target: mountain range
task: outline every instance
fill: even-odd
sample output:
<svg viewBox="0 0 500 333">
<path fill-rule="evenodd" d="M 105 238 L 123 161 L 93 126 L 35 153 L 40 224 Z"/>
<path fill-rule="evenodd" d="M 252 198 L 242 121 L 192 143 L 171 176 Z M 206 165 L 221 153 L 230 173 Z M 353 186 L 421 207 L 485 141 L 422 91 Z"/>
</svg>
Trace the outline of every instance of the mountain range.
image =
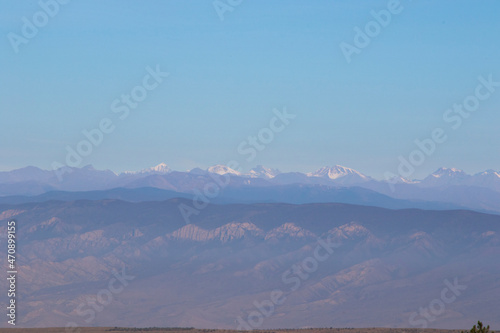
<svg viewBox="0 0 500 333">
<path fill-rule="evenodd" d="M 500 326 L 498 314 L 500 294 L 498 257 L 500 253 L 500 216 L 461 210 L 442 211 L 411 209 L 396 210 L 335 203 L 318 203 L 299 205 L 277 203 L 209 205 L 187 225 L 178 210 L 179 204 L 189 204 L 190 200 L 177 198 L 164 201 L 135 203 L 118 200 L 47 201 L 38 203 L 0 204 L 0 235 L 5 236 L 8 220 L 16 219 L 19 246 L 17 256 L 19 317 L 18 326 L 41 327 L 74 325 L 79 326 L 153 326 L 221 328 L 336 327 L 412 327 L 463 328 L 480 319 L 496 328 Z M 451 285 L 455 290 L 446 289 L 444 308 L 427 320 L 421 309 L 428 309 L 443 298 L 443 291 Z M 281 301 L 270 309 L 269 302 L 279 290 Z M 7 279 L 1 279 L 0 288 L 7 291 Z M 2 260 L 0 269 L 7 271 L 7 261 Z M 117 282 L 117 275 L 122 277 L 122 284 Z"/>
<path fill-rule="evenodd" d="M 7 221 L 16 220 L 18 286 L 19 326 L 34 327 L 75 326 L 169 326 L 240 329 L 319 326 L 330 327 L 409 327 L 464 328 L 479 318 L 499 328 L 500 270 L 497 260 L 500 255 L 500 206 L 499 173 L 489 170 L 472 176 L 456 169 L 442 168 L 422 180 L 376 180 L 355 170 L 341 166 L 325 167 L 311 173 L 283 172 L 259 166 L 244 174 L 221 164 L 207 169 L 196 168 L 186 172 L 174 171 L 164 163 L 151 168 L 117 174 L 109 170 L 97 170 L 90 166 L 54 172 L 31 167 L 0 173 L 0 244 L 6 245 Z M 441 303 L 445 307 L 432 317 L 426 316 L 424 310 Z M 200 208 L 186 220 L 182 206 Z M 454 293 L 451 301 L 442 301 L 444 288 Z M 7 271 L 6 260 L 0 262 L 0 269 Z M 0 281 L 0 288 L 7 290 L 6 279 Z"/>
<path fill-rule="evenodd" d="M 461 208 L 493 213 L 500 213 L 500 172 L 489 170 L 472 175 L 453 168 L 441 168 L 421 180 L 394 179 L 388 180 L 377 180 L 353 169 L 337 165 L 332 167 L 324 167 L 310 173 L 292 172 L 281 173 L 279 170 L 258 166 L 245 174 L 223 165 L 212 166 L 205 170 L 197 168 L 185 172 L 175 171 L 168 167 L 164 162 L 156 166 L 138 171 L 129 171 L 117 174 L 109 170 L 96 170 L 91 165 L 81 168 L 69 168 L 52 171 L 31 167 L 0 173 L 0 202 L 15 203 L 46 200 L 68 200 L 77 198 L 94 199 L 120 199 L 134 201 L 164 200 L 176 197 L 183 198 L 192 197 L 194 193 L 214 184 L 219 184 L 219 193 L 211 202 L 218 203 L 282 202 L 287 203 L 337 202 L 377 206 L 387 208 L 421 208 L 442 209 Z M 145 188 L 160 189 L 165 191 L 145 190 Z M 66 192 L 90 192 L 86 194 Z M 147 195 L 141 198 L 148 191 Z"/>
</svg>

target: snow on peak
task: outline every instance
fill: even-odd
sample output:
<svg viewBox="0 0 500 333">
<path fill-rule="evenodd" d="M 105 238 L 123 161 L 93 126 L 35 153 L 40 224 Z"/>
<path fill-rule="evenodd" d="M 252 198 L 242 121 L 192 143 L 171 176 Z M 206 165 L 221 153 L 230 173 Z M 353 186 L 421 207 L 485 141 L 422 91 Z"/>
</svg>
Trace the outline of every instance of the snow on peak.
<svg viewBox="0 0 500 333">
<path fill-rule="evenodd" d="M 241 173 L 224 165 L 214 165 L 216 166 L 209 167 L 207 170 L 208 172 L 218 174 L 220 175 L 229 174 L 237 176 L 239 176 L 242 174 Z"/>
<path fill-rule="evenodd" d="M 137 171 L 126 171 L 123 173 L 128 174 L 166 174 L 171 172 L 172 170 L 165 163 L 161 163 L 155 166 Z"/>
<path fill-rule="evenodd" d="M 475 176 L 489 177 L 500 178 L 500 172 L 490 169 L 487 170 L 483 172 L 477 173 Z"/>
<path fill-rule="evenodd" d="M 430 175 L 436 178 L 442 177 L 444 176 L 449 177 L 464 176 L 468 175 L 465 172 L 459 169 L 453 168 L 449 168 L 441 167 L 432 174 Z"/>
<path fill-rule="evenodd" d="M 310 177 L 319 177 L 332 179 L 336 179 L 347 176 L 356 176 L 363 179 L 367 179 L 367 177 L 361 173 L 353 169 L 338 165 L 331 167 L 323 167 L 314 172 L 306 174 Z"/>
<path fill-rule="evenodd" d="M 387 178 L 385 181 L 390 184 L 416 184 L 420 182 L 418 180 L 414 180 L 402 177 L 403 176 L 395 176 L 391 178 Z"/>
<path fill-rule="evenodd" d="M 471 185 L 474 181 L 472 177 L 463 171 L 459 169 L 453 168 L 446 168 L 442 167 L 437 170 L 425 178 L 420 182 L 421 186 L 427 187 L 440 186 L 465 185 Z"/>
<path fill-rule="evenodd" d="M 259 165 L 252 169 L 251 169 L 248 175 L 251 177 L 258 178 L 265 178 L 269 179 L 273 178 L 279 174 L 282 173 L 277 169 L 275 169 L 267 168 L 261 165 Z"/>
<path fill-rule="evenodd" d="M 171 169 L 165 163 L 161 163 L 149 169 L 150 170 L 153 172 L 160 173 L 167 173 L 171 171 Z"/>
</svg>

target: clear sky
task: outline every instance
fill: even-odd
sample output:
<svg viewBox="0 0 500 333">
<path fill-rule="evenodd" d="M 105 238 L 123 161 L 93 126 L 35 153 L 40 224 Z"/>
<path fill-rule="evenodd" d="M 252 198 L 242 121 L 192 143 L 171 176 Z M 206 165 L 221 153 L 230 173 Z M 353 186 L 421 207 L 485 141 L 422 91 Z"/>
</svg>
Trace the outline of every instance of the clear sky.
<svg viewBox="0 0 500 333">
<path fill-rule="evenodd" d="M 211 0 L 196 1 L 140 0 L 71 1 L 56 8 L 48 6 L 52 16 L 43 13 L 39 1 L 0 0 L 0 103 L 0 171 L 32 165 L 49 170 L 54 161 L 65 163 L 68 145 L 74 149 L 85 137 L 81 131 L 97 128 L 102 119 L 109 118 L 115 128 L 79 163 L 116 171 L 141 169 L 164 162 L 178 171 L 236 160 L 246 169 L 261 164 L 287 171 L 311 171 L 326 165 L 341 164 L 379 178 L 387 171 L 396 173 L 400 156 L 407 158 L 417 147 L 414 141 L 428 139 L 435 128 L 442 128 L 447 136 L 414 172 L 413 177 L 422 177 L 442 166 L 460 168 L 470 173 L 491 169 L 500 170 L 500 86 L 479 104 L 478 108 L 455 129 L 442 118 L 446 110 L 474 95 L 481 76 L 500 82 L 500 1 L 422 0 L 401 0 L 397 12 L 391 15 L 390 21 L 372 32 L 368 46 L 360 44 L 348 63 L 340 46 L 342 42 L 355 46 L 356 27 L 376 29 L 371 11 L 387 10 L 390 1 L 243 0 L 220 0 L 226 6 L 234 5 L 220 17 Z M 274 116 L 273 109 L 284 109 L 297 116 L 249 162 L 238 151 L 238 146 L 267 127 Z M 114 101 L 143 83 L 148 67 L 170 73 L 122 120 L 112 107 Z M 39 24 L 35 33 L 25 25 Z M 54 0 L 41 0 L 50 5 Z"/>
</svg>

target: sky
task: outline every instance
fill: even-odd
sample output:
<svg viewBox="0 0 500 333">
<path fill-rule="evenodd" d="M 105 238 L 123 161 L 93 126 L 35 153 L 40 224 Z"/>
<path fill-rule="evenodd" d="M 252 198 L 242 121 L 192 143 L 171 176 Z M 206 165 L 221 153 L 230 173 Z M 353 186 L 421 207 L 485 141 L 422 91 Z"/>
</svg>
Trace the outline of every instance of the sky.
<svg viewBox="0 0 500 333">
<path fill-rule="evenodd" d="M 45 169 L 60 165 L 88 165 L 117 172 L 142 169 L 164 162 L 177 171 L 237 161 L 244 171 L 260 164 L 285 171 L 312 171 L 327 165 L 343 165 L 382 179 L 387 172 L 397 174 L 401 163 L 409 164 L 412 170 L 407 178 L 421 178 L 441 167 L 455 167 L 472 174 L 489 169 L 500 170 L 500 85 L 500 42 L 500 1 L 425 0 L 355 1 L 176 0 L 42 1 L 0 0 L 0 102 L 0 170 L 5 171 L 32 165 Z M 464 105 L 472 111 L 459 113 L 452 107 Z"/>
</svg>

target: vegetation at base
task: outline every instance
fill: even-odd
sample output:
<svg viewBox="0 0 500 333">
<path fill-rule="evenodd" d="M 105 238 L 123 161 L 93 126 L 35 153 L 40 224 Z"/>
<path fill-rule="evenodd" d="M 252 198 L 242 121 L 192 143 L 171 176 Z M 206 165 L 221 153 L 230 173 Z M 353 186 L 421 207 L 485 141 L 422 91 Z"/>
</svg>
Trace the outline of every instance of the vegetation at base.
<svg viewBox="0 0 500 333">
<path fill-rule="evenodd" d="M 495 332 L 490 332 L 490 327 L 489 325 L 485 327 L 484 327 L 482 322 L 480 321 L 478 321 L 478 323 L 472 327 L 473 328 L 469 331 L 461 331 L 461 333 L 493 333 Z"/>
</svg>

